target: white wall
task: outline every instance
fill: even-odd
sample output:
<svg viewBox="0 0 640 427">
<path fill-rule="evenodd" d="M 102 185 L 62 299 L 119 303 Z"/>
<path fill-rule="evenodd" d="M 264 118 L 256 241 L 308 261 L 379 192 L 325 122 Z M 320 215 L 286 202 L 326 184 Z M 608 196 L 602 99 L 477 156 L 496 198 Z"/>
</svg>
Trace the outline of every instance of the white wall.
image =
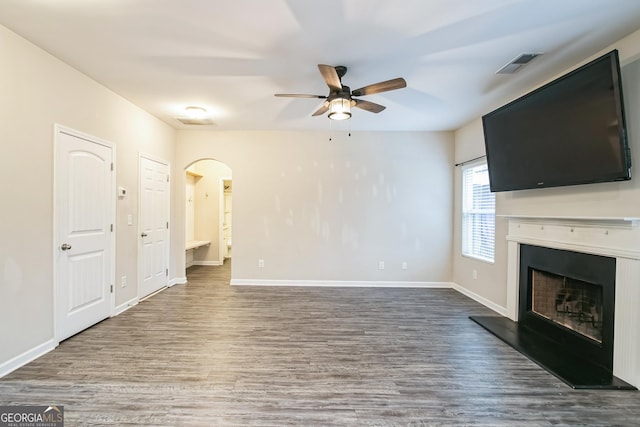
<svg viewBox="0 0 640 427">
<path fill-rule="evenodd" d="M 127 275 L 129 285 L 125 288 L 116 287 L 116 305 L 136 297 L 137 255 L 137 225 L 127 226 L 127 215 L 131 213 L 137 223 L 138 167 L 138 152 L 144 152 L 173 162 L 175 131 L 171 128 L 107 89 L 0 25 L 0 194 L 2 207 L 0 217 L 0 373 L 11 359 L 22 356 L 54 338 L 53 321 L 53 131 L 55 122 L 116 144 L 117 185 L 128 188 L 127 198 L 117 201 L 116 244 L 116 277 Z"/>
<path fill-rule="evenodd" d="M 496 211 L 499 215 L 582 216 L 618 217 L 623 216 L 640 217 L 640 31 L 634 33 L 578 64 L 573 69 L 616 47 L 620 54 L 627 127 L 632 155 L 632 181 L 496 193 Z M 490 264 L 463 257 L 460 250 L 461 232 L 461 177 L 460 168 L 456 168 L 454 246 L 454 281 L 470 292 L 501 308 L 506 306 L 506 280 L 507 258 L 506 243 L 507 225 L 505 219 L 497 218 L 496 225 L 496 249 L 495 264 Z M 456 163 L 484 155 L 484 143 L 481 119 L 479 118 L 455 132 L 455 159 Z M 473 269 L 478 271 L 478 279 L 473 279 Z"/>
<path fill-rule="evenodd" d="M 392 132 L 388 133 L 334 133 L 316 132 L 224 132 L 178 131 L 176 162 L 182 169 L 200 158 L 214 158 L 227 164 L 233 170 L 233 252 L 232 276 L 234 280 L 386 281 L 451 282 L 451 252 L 453 172 L 453 135 L 449 133 Z M 385 270 L 378 270 L 378 262 L 385 261 Z M 258 259 L 264 259 L 265 268 L 258 268 Z M 401 262 L 407 262 L 408 268 L 401 270 Z M 185 195 L 175 195 L 182 201 Z"/>
</svg>

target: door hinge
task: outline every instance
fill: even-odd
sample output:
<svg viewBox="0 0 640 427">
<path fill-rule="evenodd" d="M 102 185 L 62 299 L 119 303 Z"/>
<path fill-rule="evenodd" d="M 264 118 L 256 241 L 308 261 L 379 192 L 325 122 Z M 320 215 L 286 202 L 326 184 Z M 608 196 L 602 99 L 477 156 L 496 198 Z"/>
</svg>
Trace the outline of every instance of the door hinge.
<svg viewBox="0 0 640 427">
<path fill-rule="evenodd" d="M 114 227 L 113 224 L 110 224 L 110 231 L 113 232 L 114 231 Z"/>
<path fill-rule="evenodd" d="M 110 293 L 113 293 L 114 292 L 114 288 L 113 283 L 110 287 Z"/>
<path fill-rule="evenodd" d="M 167 182 L 170 182 L 170 175 L 167 175 Z"/>
<path fill-rule="evenodd" d="M 164 271 L 166 272 L 166 276 L 168 277 L 168 272 L 169 274 L 168 269 L 168 268 Z"/>
<path fill-rule="evenodd" d="M 110 165 L 110 170 L 113 171 L 114 171 L 114 164 L 112 161 Z"/>
<path fill-rule="evenodd" d="M 169 229 L 169 222 L 166 223 L 166 228 Z"/>
</svg>

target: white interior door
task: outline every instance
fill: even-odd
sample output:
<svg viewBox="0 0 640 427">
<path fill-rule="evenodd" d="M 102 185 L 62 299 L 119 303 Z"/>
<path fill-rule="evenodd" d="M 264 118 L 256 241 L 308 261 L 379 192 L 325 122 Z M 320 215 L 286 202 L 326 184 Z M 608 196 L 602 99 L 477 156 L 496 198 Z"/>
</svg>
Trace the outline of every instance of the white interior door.
<svg viewBox="0 0 640 427">
<path fill-rule="evenodd" d="M 56 265 L 56 338 L 61 341 L 110 316 L 113 305 L 111 294 L 114 272 L 114 243 L 112 227 L 114 216 L 113 146 L 73 131 L 56 127 L 55 196 L 56 234 L 54 238 Z"/>
<path fill-rule="evenodd" d="M 169 209 L 169 165 L 146 157 L 140 156 L 140 163 L 140 243 L 140 283 L 138 295 L 142 298 L 167 286 L 168 282 L 168 247 Z"/>
</svg>

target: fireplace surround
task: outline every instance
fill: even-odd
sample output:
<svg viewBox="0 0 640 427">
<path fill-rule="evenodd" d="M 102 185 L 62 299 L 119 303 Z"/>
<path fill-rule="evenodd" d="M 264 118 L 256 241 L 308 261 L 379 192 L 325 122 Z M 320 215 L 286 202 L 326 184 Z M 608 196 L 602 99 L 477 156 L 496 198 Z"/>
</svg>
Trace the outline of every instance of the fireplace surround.
<svg viewBox="0 0 640 427">
<path fill-rule="evenodd" d="M 519 306 L 518 322 L 524 326 L 556 343 L 558 350 L 569 358 L 580 357 L 611 371 L 613 370 L 614 314 L 615 310 L 615 278 L 616 262 L 615 258 L 583 253 L 522 244 L 520 245 Z"/>
<path fill-rule="evenodd" d="M 607 273 L 614 276 L 614 290 L 603 287 L 601 291 L 590 288 L 598 280 L 588 277 L 572 277 L 587 294 L 602 292 L 603 304 L 614 304 L 614 313 L 611 320 L 600 319 L 597 309 L 589 307 L 583 310 L 577 305 L 592 304 L 584 301 L 562 306 L 564 295 L 557 295 L 559 310 L 587 321 L 589 317 L 603 336 L 586 337 L 579 331 L 568 332 L 580 341 L 606 348 L 605 362 L 594 364 L 577 361 L 569 365 L 572 375 L 587 372 L 593 373 L 585 383 L 573 383 L 550 369 L 556 375 L 575 388 L 618 388 L 633 389 L 640 385 L 640 253 L 640 218 L 614 217 L 550 217 L 510 215 L 502 217 L 508 220 L 507 250 L 507 286 L 506 305 L 500 313 L 505 317 L 493 316 L 484 327 L 499 336 L 496 331 L 516 341 L 525 342 L 527 337 L 526 318 L 533 316 L 538 323 L 548 324 L 556 321 L 538 313 L 531 314 L 526 297 L 521 290 L 520 282 L 529 279 L 529 267 L 522 271 L 521 264 L 522 248 L 530 246 L 572 252 L 611 259 L 613 263 L 613 272 Z M 544 275 L 559 275 L 554 266 L 544 265 L 532 266 Z M 518 338 L 518 331 L 524 331 L 524 335 Z M 546 348 L 546 344 L 533 347 Z M 529 355 L 532 360 L 544 365 Z M 552 357 L 552 364 L 558 361 Z M 523 249 L 526 257 L 528 249 Z M 596 314 L 588 316 L 593 310 Z M 599 370 L 602 365 L 607 366 Z"/>
</svg>

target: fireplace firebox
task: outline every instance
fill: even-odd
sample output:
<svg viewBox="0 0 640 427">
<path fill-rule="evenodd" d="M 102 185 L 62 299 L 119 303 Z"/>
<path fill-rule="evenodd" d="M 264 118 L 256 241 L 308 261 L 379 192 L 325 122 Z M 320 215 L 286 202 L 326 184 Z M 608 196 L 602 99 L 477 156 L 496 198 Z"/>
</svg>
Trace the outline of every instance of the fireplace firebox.
<svg viewBox="0 0 640 427">
<path fill-rule="evenodd" d="M 552 321 L 560 327 L 567 328 L 583 336 L 592 340 L 597 344 L 602 345 L 603 314 L 602 293 L 602 286 L 531 268 L 531 290 L 532 298 L 531 311 L 537 315 Z"/>
</svg>

